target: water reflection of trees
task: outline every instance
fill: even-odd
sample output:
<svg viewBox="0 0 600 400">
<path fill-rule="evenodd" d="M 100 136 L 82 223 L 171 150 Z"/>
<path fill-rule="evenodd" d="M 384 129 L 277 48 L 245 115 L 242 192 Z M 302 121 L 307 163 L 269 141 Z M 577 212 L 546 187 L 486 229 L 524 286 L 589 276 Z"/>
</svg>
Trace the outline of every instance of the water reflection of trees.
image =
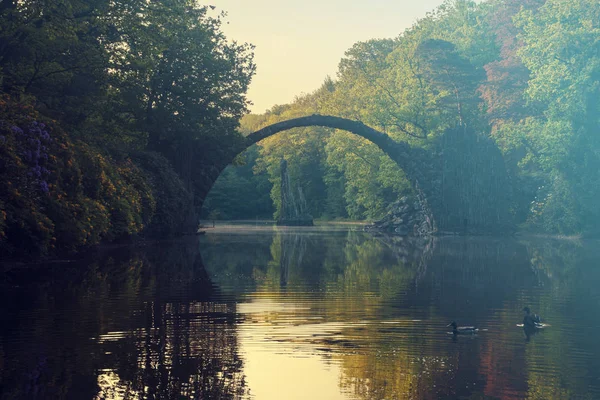
<svg viewBox="0 0 600 400">
<path fill-rule="evenodd" d="M 447 321 L 461 316 L 471 322 L 480 321 L 490 329 L 489 333 L 483 333 L 475 340 L 463 338 L 450 346 L 439 339 L 419 341 L 418 337 L 427 337 L 433 334 L 427 324 L 404 335 L 383 337 L 367 327 L 372 346 L 368 351 L 348 354 L 342 348 L 336 353 L 345 370 L 342 384 L 364 398 L 481 398 L 584 399 L 597 398 L 599 388 L 597 384 L 600 350 L 595 342 L 600 311 L 596 285 L 600 280 L 600 270 L 592 268 L 600 257 L 598 247 L 562 240 L 550 240 L 519 242 L 512 240 L 445 238 L 436 241 L 434 251 L 428 255 L 426 274 L 415 277 L 415 284 L 403 305 L 407 308 L 431 304 L 431 314 L 424 318 Z M 522 336 L 514 327 L 520 318 L 522 305 L 532 305 L 554 325 L 526 345 Z"/>
<path fill-rule="evenodd" d="M 517 248 L 504 242 L 493 243 L 460 239 L 437 239 L 432 242 L 417 248 L 413 244 L 396 241 L 397 253 L 407 254 L 417 268 L 410 285 L 405 286 L 406 293 L 396 307 L 402 307 L 394 314 L 420 319 L 416 323 L 383 330 L 375 325 L 366 327 L 366 334 L 371 340 L 367 351 L 348 355 L 341 352 L 340 361 L 345 369 L 343 384 L 364 398 L 467 398 L 487 386 L 490 395 L 499 394 L 492 389 L 493 383 L 487 379 L 497 374 L 486 363 L 497 365 L 504 355 L 489 346 L 487 341 L 482 340 L 482 347 L 464 340 L 453 343 L 451 339 L 444 337 L 444 325 L 459 314 L 471 318 L 483 315 L 492 307 L 500 307 L 510 294 L 503 289 L 495 291 L 488 287 L 499 280 L 517 282 L 514 272 Z M 468 389 L 465 385 L 479 385 L 479 390 Z M 498 386 L 502 391 L 509 386 Z M 430 321 L 440 321 L 436 325 Z M 419 255 L 419 249 L 425 250 Z"/>
<path fill-rule="evenodd" d="M 300 303 L 304 306 L 298 311 L 284 307 L 280 313 L 294 313 L 292 320 L 298 325 L 304 317 L 307 325 L 314 324 L 313 316 L 318 315 L 328 322 L 351 322 L 346 328 L 342 328 L 341 338 L 331 332 L 306 338 L 290 337 L 289 341 L 308 340 L 320 349 L 330 349 L 324 354 L 338 360 L 344 372 L 340 382 L 342 387 L 366 398 L 391 398 L 400 393 L 406 393 L 415 385 L 426 388 L 433 378 L 426 379 L 423 370 L 434 371 L 445 362 L 443 358 L 407 354 L 396 350 L 414 346 L 416 341 L 421 341 L 419 333 L 404 336 L 401 342 L 393 341 L 379 326 L 368 322 L 393 317 L 393 308 L 397 306 L 396 301 L 414 286 L 425 273 L 435 246 L 435 240 L 397 237 L 377 237 L 359 232 L 339 232 L 335 234 L 301 233 L 286 230 L 274 233 L 268 248 L 270 258 L 266 263 L 264 254 L 257 257 L 255 262 L 248 262 L 246 245 L 243 240 L 215 237 L 216 248 L 222 248 L 221 240 L 229 245 L 227 261 L 219 263 L 219 256 L 213 242 L 202 251 L 212 276 L 218 276 L 224 287 L 228 287 L 226 277 L 243 274 L 252 284 L 252 291 L 267 293 L 271 299 L 283 302 Z M 248 238 L 258 248 L 259 237 Z M 232 254 L 238 255 L 239 263 L 232 262 Z M 274 312 L 270 309 L 268 318 L 272 321 Z M 366 322 L 354 326 L 357 320 Z M 263 252 L 268 251 L 262 241 Z M 282 321 L 287 320 L 287 316 L 281 315 Z"/>
<path fill-rule="evenodd" d="M 108 365 L 111 370 L 99 377 L 100 391 L 97 398 L 112 398 L 115 392 L 127 398 L 157 398 L 230 399 L 241 398 L 245 391 L 245 384 L 242 372 L 242 361 L 237 353 L 237 341 L 234 329 L 235 314 L 229 305 L 209 302 L 197 302 L 176 305 L 172 303 L 164 304 L 157 303 L 147 304 L 145 326 L 128 333 L 118 340 L 108 340 L 101 338 L 103 350 L 110 353 Z"/>
<path fill-rule="evenodd" d="M 349 322 L 337 336 L 306 338 L 318 349 L 326 349 L 323 358 L 337 360 L 342 367 L 341 388 L 363 398 L 530 398 L 534 399 L 591 398 L 585 391 L 594 378 L 592 371 L 598 371 L 598 356 L 579 358 L 569 356 L 592 350 L 598 354 L 594 332 L 570 332 L 559 327 L 574 316 L 565 313 L 565 307 L 576 311 L 583 328 L 597 326 L 598 301 L 593 280 L 600 277 L 588 267 L 600 256 L 582 250 L 582 245 L 575 242 L 542 240 L 538 243 L 494 238 L 441 238 L 429 240 L 367 236 L 358 231 L 327 235 L 278 232 L 271 237 L 263 236 L 250 258 L 246 250 L 229 249 L 227 268 L 217 272 L 226 287 L 228 275 L 250 280 L 252 291 L 267 292 L 269 296 L 282 302 L 302 302 L 310 311 L 298 311 L 294 318 L 295 323 L 312 315 L 320 315 L 327 321 Z M 527 343 L 515 325 L 522 319 L 521 308 L 529 305 L 557 325 Z M 478 323 L 491 330 L 475 339 L 444 337 L 444 324 L 460 317 L 464 323 Z M 353 321 L 383 321 L 392 317 L 405 321 L 422 320 L 415 324 L 381 326 L 375 323 L 352 325 Z M 592 303 L 596 313 L 584 312 Z M 314 291 L 307 297 L 305 289 Z M 211 262 L 219 259 L 215 254 Z M 257 256 L 254 262 L 247 259 Z"/>
<path fill-rule="evenodd" d="M 336 324 L 335 332 L 293 338 L 313 347 L 314 352 L 342 367 L 341 388 L 363 399 L 382 398 L 597 398 L 600 352 L 595 342 L 600 304 L 597 288 L 600 270 L 593 268 L 600 255 L 597 247 L 583 242 L 442 238 L 427 240 L 372 236 L 357 232 L 295 234 L 292 230 L 268 234 L 224 238 L 212 234 L 203 238 L 202 259 L 196 246 L 179 243 L 103 252 L 78 265 L 51 265 L 36 275 L 16 269 L 0 278 L 0 397 L 10 399 L 35 398 L 197 398 L 230 399 L 246 397 L 247 391 L 236 326 L 241 321 L 236 304 L 247 293 L 260 292 L 279 302 L 301 303 L 302 307 L 283 307 L 268 314 L 272 321 L 277 321 L 276 313 L 295 313 L 290 324 L 316 325 L 313 315 Z M 526 343 L 516 326 L 524 303 L 540 313 L 554 326 Z M 476 339 L 446 337 L 443 325 L 459 316 L 491 329 Z M 563 327 L 576 326 L 575 332 Z"/>
<path fill-rule="evenodd" d="M 530 239 L 521 241 L 527 250 L 532 273 L 536 276 L 541 295 L 537 296 L 527 296 L 528 292 L 524 290 L 524 297 L 531 299 L 532 307 L 554 326 L 543 333 L 544 339 L 550 344 L 544 350 L 535 344 L 537 337 L 532 340 L 533 345 L 527 348 L 529 369 L 528 380 L 529 384 L 528 397 L 532 399 L 592 399 L 600 396 L 597 383 L 600 366 L 600 350 L 596 338 L 599 327 L 600 303 L 598 288 L 600 281 L 600 270 L 596 268 L 600 253 L 597 241 L 588 241 L 556 239 Z"/>
<path fill-rule="evenodd" d="M 363 232 L 307 233 L 283 230 L 270 235 L 250 236 L 233 240 L 229 237 L 210 237 L 211 242 L 201 251 L 212 279 L 220 286 L 229 289 L 235 293 L 250 289 L 275 293 L 289 286 L 297 288 L 305 287 L 314 290 L 355 292 L 356 290 L 378 292 L 381 285 L 389 286 L 389 291 L 384 290 L 382 295 L 391 295 L 391 292 L 402 290 L 401 286 L 410 283 L 418 272 L 426 268 L 426 260 L 433 246 L 432 240 L 380 237 L 374 237 Z M 244 281 L 243 285 L 237 281 Z"/>
<path fill-rule="evenodd" d="M 139 249 L 119 249 L 89 256 L 92 262 L 51 266 L 47 276 L 33 278 L 29 272 L 13 271 L 3 277 L 1 301 L 6 307 L 1 310 L 0 349 L 0 397 L 8 399 L 90 399 L 95 398 L 232 399 L 241 398 L 246 391 L 235 327 L 235 303 L 221 299 L 207 276 L 195 243 L 178 242 Z"/>
</svg>

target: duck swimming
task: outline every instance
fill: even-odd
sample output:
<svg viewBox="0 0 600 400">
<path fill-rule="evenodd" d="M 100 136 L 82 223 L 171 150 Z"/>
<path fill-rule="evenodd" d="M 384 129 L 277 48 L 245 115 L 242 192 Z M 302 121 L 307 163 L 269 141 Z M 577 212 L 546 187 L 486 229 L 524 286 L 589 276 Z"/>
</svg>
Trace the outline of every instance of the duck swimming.
<svg viewBox="0 0 600 400">
<path fill-rule="evenodd" d="M 479 329 L 473 326 L 457 326 L 456 322 L 452 321 L 451 323 L 446 326 L 448 327 L 452 326 L 453 330 L 452 332 L 454 335 L 465 334 L 473 334 L 478 333 Z"/>
<path fill-rule="evenodd" d="M 523 310 L 525 313 L 525 315 L 523 319 L 523 327 L 527 329 L 533 329 L 540 328 L 544 327 L 544 324 L 543 324 L 540 316 L 534 313 L 531 313 L 531 311 L 529 307 L 524 307 Z"/>
</svg>

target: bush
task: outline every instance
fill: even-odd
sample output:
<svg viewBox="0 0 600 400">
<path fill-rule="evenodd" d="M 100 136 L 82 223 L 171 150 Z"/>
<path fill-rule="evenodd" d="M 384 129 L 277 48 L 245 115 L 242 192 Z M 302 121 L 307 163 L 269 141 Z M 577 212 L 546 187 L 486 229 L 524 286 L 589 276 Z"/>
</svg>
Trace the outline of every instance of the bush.
<svg viewBox="0 0 600 400">
<path fill-rule="evenodd" d="M 104 240 L 110 241 L 137 234 L 149 225 L 154 226 L 153 231 L 162 231 L 157 227 L 165 224 L 167 233 L 174 232 L 181 219 L 181 212 L 189 203 L 189 195 L 165 159 L 155 155 L 138 156 L 146 167 L 145 172 L 128 157 L 114 158 L 101 150 L 81 141 L 72 141 L 56 122 L 42 118 L 28 105 L 16 102 L 7 97 L 0 97 L 0 255 L 40 257 L 63 252 L 73 252 L 85 247 L 95 245 Z"/>
<path fill-rule="evenodd" d="M 156 202 L 156 208 L 151 222 L 144 234 L 155 237 L 167 237 L 175 235 L 181 232 L 187 216 L 193 208 L 193 196 L 186 190 L 182 181 L 173 169 L 167 159 L 158 153 L 152 152 L 139 152 L 132 155 L 134 162 L 143 170 L 148 183 L 152 189 L 154 198 Z"/>
<path fill-rule="evenodd" d="M 36 256 L 45 254 L 52 248 L 54 224 L 44 212 L 44 206 L 49 190 L 50 162 L 49 155 L 52 142 L 46 125 L 34 119 L 32 107 L 20 104 L 12 104 L 3 96 L 0 101 L 0 254 L 20 252 Z"/>
</svg>

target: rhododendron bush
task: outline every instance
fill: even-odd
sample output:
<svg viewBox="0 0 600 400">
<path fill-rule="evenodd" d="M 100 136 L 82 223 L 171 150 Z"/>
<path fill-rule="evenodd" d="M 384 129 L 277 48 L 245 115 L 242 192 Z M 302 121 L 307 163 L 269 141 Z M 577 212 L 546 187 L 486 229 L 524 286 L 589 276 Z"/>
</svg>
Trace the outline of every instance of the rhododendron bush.
<svg viewBox="0 0 600 400">
<path fill-rule="evenodd" d="M 0 255 L 29 255 L 35 257 L 74 251 L 97 244 L 104 240 L 110 241 L 138 234 L 150 224 L 158 208 L 153 189 L 164 197 L 164 192 L 174 193 L 185 200 L 185 192 L 173 173 L 162 179 L 156 177 L 157 168 L 150 172 L 142 170 L 128 157 L 115 157 L 91 145 L 70 139 L 56 122 L 40 117 L 31 106 L 15 102 L 6 96 L 0 99 Z M 159 204 L 161 216 L 168 213 L 167 204 Z M 167 179 L 171 186 L 166 190 L 162 187 Z M 168 163 L 163 162 L 160 167 L 169 169 Z M 161 217 L 161 225 L 166 221 Z"/>
</svg>

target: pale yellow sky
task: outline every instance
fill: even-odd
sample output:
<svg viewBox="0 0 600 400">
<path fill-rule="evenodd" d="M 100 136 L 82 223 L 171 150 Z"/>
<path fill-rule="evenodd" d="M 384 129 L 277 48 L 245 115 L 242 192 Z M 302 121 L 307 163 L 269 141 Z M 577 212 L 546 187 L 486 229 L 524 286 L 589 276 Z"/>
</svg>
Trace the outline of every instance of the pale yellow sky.
<svg viewBox="0 0 600 400">
<path fill-rule="evenodd" d="M 312 92 L 320 86 L 327 75 L 335 77 L 340 59 L 344 56 L 344 52 L 356 42 L 377 38 L 394 38 L 444 1 L 442 0 L 305 0 L 301 1 L 275 0 L 214 0 L 209 3 L 228 13 L 223 29 L 228 38 L 241 42 L 248 42 L 255 45 L 255 59 L 257 71 L 248 93 L 249 99 L 255 104 L 251 108 L 254 113 L 261 113 L 275 105 L 289 103 L 297 95 Z"/>
</svg>

